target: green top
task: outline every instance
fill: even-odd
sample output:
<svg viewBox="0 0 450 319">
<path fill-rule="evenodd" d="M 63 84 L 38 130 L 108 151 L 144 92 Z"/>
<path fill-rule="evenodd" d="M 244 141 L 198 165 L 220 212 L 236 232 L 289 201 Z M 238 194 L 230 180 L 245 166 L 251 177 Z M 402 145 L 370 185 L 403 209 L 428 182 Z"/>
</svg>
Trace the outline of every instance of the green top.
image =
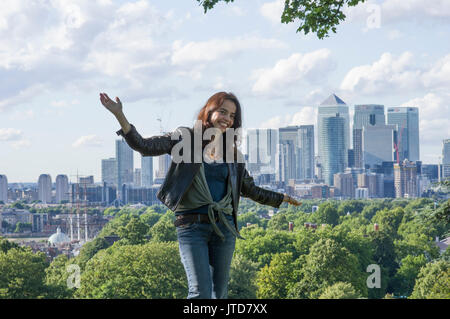
<svg viewBox="0 0 450 319">
<path fill-rule="evenodd" d="M 189 189 L 181 200 L 177 208 L 176 212 L 180 212 L 197 208 L 208 204 L 208 216 L 211 224 L 215 232 L 224 240 L 224 235 L 216 225 L 214 217 L 214 211 L 217 211 L 219 219 L 235 236 L 242 239 L 234 227 L 233 228 L 223 214 L 232 215 L 233 212 L 231 184 L 229 178 L 228 180 L 227 191 L 224 197 L 218 202 L 214 202 L 209 189 L 206 179 L 203 163 L 202 163 L 198 172 L 195 176 Z"/>
</svg>

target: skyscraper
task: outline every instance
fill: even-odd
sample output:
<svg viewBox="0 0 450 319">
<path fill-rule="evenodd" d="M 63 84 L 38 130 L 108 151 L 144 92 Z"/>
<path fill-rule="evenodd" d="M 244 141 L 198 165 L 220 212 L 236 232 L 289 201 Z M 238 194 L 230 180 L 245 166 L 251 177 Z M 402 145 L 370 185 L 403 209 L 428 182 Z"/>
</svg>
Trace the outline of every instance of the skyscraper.
<svg viewBox="0 0 450 319">
<path fill-rule="evenodd" d="M 337 173 L 344 172 L 346 167 L 347 151 L 345 141 L 345 128 L 346 122 L 345 118 L 341 117 L 339 113 L 336 113 L 334 117 L 326 117 L 322 118 L 320 127 L 319 128 L 319 139 L 321 142 L 321 148 L 319 149 L 322 167 L 323 178 L 326 184 L 332 186 L 334 181 L 333 176 Z"/>
<path fill-rule="evenodd" d="M 442 171 L 442 175 L 443 179 L 447 179 L 450 178 L 450 139 L 446 139 L 444 140 L 443 141 L 443 147 L 442 154 L 443 152 Z"/>
<path fill-rule="evenodd" d="M 166 176 L 171 164 L 171 158 L 169 154 L 165 154 L 158 157 L 158 169 L 156 175 L 157 178 L 161 180 L 161 179 L 165 179 Z"/>
<path fill-rule="evenodd" d="M 334 94 L 332 94 L 323 102 L 319 105 L 318 110 L 317 129 L 318 127 L 318 146 L 319 156 L 322 162 L 325 158 L 323 155 L 324 149 L 323 147 L 324 143 L 323 137 L 326 136 L 322 133 L 325 132 L 323 120 L 330 117 L 335 118 L 338 114 L 339 118 L 343 118 L 343 128 L 344 146 L 343 146 L 345 153 L 344 163 L 344 167 L 348 166 L 348 150 L 350 146 L 349 139 L 350 141 L 350 132 L 349 113 L 349 109 L 345 102 L 338 97 Z M 331 181 L 333 178 L 333 173 L 331 176 Z"/>
<path fill-rule="evenodd" d="M 38 198 L 43 204 L 51 203 L 52 195 L 52 185 L 51 176 L 48 174 L 42 174 L 39 176 L 38 183 Z"/>
<path fill-rule="evenodd" d="M 117 185 L 117 163 L 116 158 L 111 158 L 107 159 L 102 159 L 101 166 L 102 175 L 101 180 L 102 183 L 106 182 L 108 186 L 109 185 Z"/>
<path fill-rule="evenodd" d="M 355 167 L 360 168 L 364 167 L 362 146 L 363 142 L 362 137 L 362 131 L 365 126 L 374 126 L 385 125 L 384 105 L 368 104 L 366 105 L 355 105 L 353 123 L 353 147 L 354 163 Z"/>
<path fill-rule="evenodd" d="M 300 175 L 300 179 L 314 179 L 314 173 L 315 163 L 314 159 L 315 155 L 314 144 L 314 125 L 301 125 L 299 129 L 299 152 L 301 159 Z"/>
<path fill-rule="evenodd" d="M 276 165 L 276 161 L 278 138 L 278 131 L 275 129 L 267 129 L 264 128 L 260 129 L 247 129 L 247 138 L 248 170 L 252 173 L 275 173 Z"/>
<path fill-rule="evenodd" d="M 153 184 L 153 157 L 147 156 L 141 156 L 141 182 L 143 187 L 151 187 Z"/>
<path fill-rule="evenodd" d="M 299 126 L 289 126 L 287 127 L 279 128 L 278 132 L 279 136 L 279 144 L 283 145 L 283 149 L 281 154 L 283 163 L 284 163 L 283 167 L 284 171 L 283 173 L 284 177 L 283 181 L 287 183 L 289 179 L 296 179 L 300 178 L 301 163 L 298 149 L 299 145 Z"/>
<path fill-rule="evenodd" d="M 420 161 L 419 140 L 419 115 L 417 107 L 393 107 L 387 109 L 387 124 L 393 124 L 397 125 L 396 142 L 397 140 L 396 147 L 395 158 L 397 161 L 397 152 L 399 157 L 398 161 L 400 162 L 406 159 L 413 161 Z"/>
<path fill-rule="evenodd" d="M 3 202 L 5 205 L 7 203 L 8 193 L 8 181 L 6 175 L 0 175 L 0 201 L 4 201 Z"/>
<path fill-rule="evenodd" d="M 69 184 L 67 175 L 58 175 L 56 178 L 56 197 L 55 199 L 57 204 L 64 200 L 69 200 Z"/>
<path fill-rule="evenodd" d="M 134 171 L 133 166 L 133 151 L 123 139 L 119 140 L 116 140 L 116 150 L 117 172 L 117 180 L 118 184 L 119 194 L 120 195 L 123 184 L 128 183 L 133 183 L 133 175 Z"/>
<path fill-rule="evenodd" d="M 418 194 L 417 179 L 417 167 L 415 163 L 405 159 L 404 161 L 394 164 L 394 176 L 395 198 L 416 198 Z"/>
<path fill-rule="evenodd" d="M 362 153 L 363 167 L 372 168 L 376 165 L 382 164 L 382 162 L 394 161 L 394 137 L 396 126 L 394 125 L 387 125 L 381 124 L 379 125 L 364 125 L 362 131 Z"/>
</svg>

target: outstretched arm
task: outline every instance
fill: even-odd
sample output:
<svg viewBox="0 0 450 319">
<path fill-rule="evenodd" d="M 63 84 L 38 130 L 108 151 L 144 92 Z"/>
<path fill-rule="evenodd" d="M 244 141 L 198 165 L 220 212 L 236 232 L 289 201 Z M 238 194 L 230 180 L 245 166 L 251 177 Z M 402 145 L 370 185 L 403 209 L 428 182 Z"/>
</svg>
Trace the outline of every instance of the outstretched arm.
<svg viewBox="0 0 450 319">
<path fill-rule="evenodd" d="M 109 96 L 105 93 L 100 93 L 100 100 L 101 102 L 105 107 L 107 109 L 115 116 L 121 126 L 123 132 L 126 134 L 131 130 L 131 126 L 127 119 L 126 118 L 123 112 L 123 107 L 121 102 L 119 98 L 117 96 L 116 98 L 116 102 L 115 102 L 109 98 Z"/>
</svg>

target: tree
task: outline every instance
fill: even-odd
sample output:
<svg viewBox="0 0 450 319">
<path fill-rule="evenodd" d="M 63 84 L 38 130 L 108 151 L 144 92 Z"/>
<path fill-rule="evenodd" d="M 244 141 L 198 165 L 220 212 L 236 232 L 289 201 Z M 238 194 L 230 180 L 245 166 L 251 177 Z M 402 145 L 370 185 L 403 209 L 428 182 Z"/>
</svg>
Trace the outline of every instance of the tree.
<svg viewBox="0 0 450 319">
<path fill-rule="evenodd" d="M 409 255 L 401 260 L 401 265 L 396 274 L 394 280 L 396 283 L 394 287 L 394 293 L 398 295 L 405 296 L 409 296 L 412 292 L 414 288 L 415 282 L 421 268 L 426 265 L 427 261 L 424 255 L 415 256 Z"/>
<path fill-rule="evenodd" d="M 187 282 L 183 266 L 180 260 L 177 244 L 175 242 L 157 243 L 152 242 L 144 245 L 114 245 L 96 254 L 86 265 L 85 271 L 81 274 L 81 287 L 75 292 L 75 297 L 80 298 L 144 298 L 153 299 L 164 298 L 168 299 L 177 298 L 185 298 L 187 294 Z"/>
<path fill-rule="evenodd" d="M 155 242 L 162 242 L 177 241 L 177 236 L 176 229 L 173 223 L 174 216 L 174 212 L 169 211 L 161 217 L 154 225 L 150 230 L 151 240 Z"/>
<path fill-rule="evenodd" d="M 329 36 L 330 29 L 334 33 L 336 33 L 336 28 L 346 17 L 343 12 L 344 6 L 353 7 L 365 1 L 363 0 L 285 0 L 284 10 L 281 16 L 281 22 L 287 24 L 298 20 L 300 24 L 296 32 L 304 32 L 305 35 L 311 32 L 315 33 L 319 39 L 322 39 Z M 218 2 L 223 1 L 227 3 L 235 1 L 233 0 L 197 0 L 203 7 L 205 13 L 214 7 Z"/>
<path fill-rule="evenodd" d="M 6 253 L 9 250 L 13 248 L 20 249 L 21 249 L 19 245 L 13 242 L 8 240 L 8 239 L 0 237 L 0 252 Z"/>
<path fill-rule="evenodd" d="M 231 264 L 230 273 L 230 277 L 228 298 L 233 299 L 256 299 L 256 293 L 257 287 L 255 283 L 258 269 L 257 264 L 249 260 L 242 255 L 236 254 L 233 259 Z"/>
<path fill-rule="evenodd" d="M 346 282 L 351 284 L 361 296 L 367 296 L 366 274 L 360 270 L 357 257 L 333 239 L 319 239 L 311 248 L 309 254 L 303 258 L 304 262 L 301 272 L 302 279 L 295 284 L 289 292 L 289 297 L 294 298 L 316 298 L 323 294 L 327 287 L 340 282 Z"/>
<path fill-rule="evenodd" d="M 71 274 L 67 271 L 67 267 L 70 263 L 66 255 L 62 254 L 54 258 L 49 267 L 45 269 L 46 277 L 45 281 L 47 286 L 48 292 L 47 297 L 53 299 L 65 299 L 72 298 L 76 288 L 69 288 L 67 282 L 70 275 Z"/>
<path fill-rule="evenodd" d="M 412 299 L 450 299 L 450 262 L 442 260 L 430 263 L 425 266 L 421 268 L 420 272 L 416 281 L 412 295 L 409 297 Z"/>
<path fill-rule="evenodd" d="M 44 298 L 46 294 L 45 277 L 45 270 L 48 265 L 45 254 L 41 252 L 33 253 L 30 248 L 24 249 L 11 248 L 6 252 L 0 252 L 0 298 L 23 299 L 27 299 Z"/>
<path fill-rule="evenodd" d="M 331 202 L 327 202 L 320 205 L 318 210 L 315 216 L 316 218 L 316 222 L 320 224 L 324 223 L 327 224 L 332 225 L 334 226 L 338 224 L 339 218 L 338 212 L 337 209 L 334 204 L 330 203 Z"/>
<path fill-rule="evenodd" d="M 331 286 L 327 287 L 324 291 L 319 297 L 319 299 L 355 299 L 362 298 L 362 295 L 356 291 L 354 287 L 349 283 L 341 282 L 337 282 Z"/>
<path fill-rule="evenodd" d="M 290 252 L 286 252 L 274 255 L 269 265 L 264 266 L 257 274 L 257 284 L 258 288 L 257 293 L 257 298 L 272 299 L 283 299 L 287 297 L 290 286 L 298 280 L 298 271 L 296 271 L 296 264 L 294 263 L 293 254 Z"/>
<path fill-rule="evenodd" d="M 119 227 L 117 231 L 118 236 L 122 239 L 126 239 L 128 243 L 132 245 L 141 244 L 145 242 L 146 240 L 145 236 L 149 230 L 149 226 L 141 221 L 137 216 L 133 216 L 126 226 Z"/>
</svg>

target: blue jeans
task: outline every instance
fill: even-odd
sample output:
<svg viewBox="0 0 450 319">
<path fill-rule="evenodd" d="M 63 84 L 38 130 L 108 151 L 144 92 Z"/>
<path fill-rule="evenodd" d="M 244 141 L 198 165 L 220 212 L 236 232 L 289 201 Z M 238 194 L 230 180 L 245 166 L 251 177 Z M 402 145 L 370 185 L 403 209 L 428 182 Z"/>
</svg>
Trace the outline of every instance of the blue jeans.
<svg viewBox="0 0 450 319">
<path fill-rule="evenodd" d="M 177 227 L 177 234 L 181 259 L 187 275 L 189 291 L 187 299 L 225 299 L 228 295 L 228 286 L 230 267 L 235 247 L 236 238 L 223 223 L 217 221 L 217 225 L 225 237 L 224 241 L 215 233 L 210 223 L 200 223 L 196 222 Z M 234 223 L 232 216 L 225 216 L 233 227 Z"/>
</svg>

